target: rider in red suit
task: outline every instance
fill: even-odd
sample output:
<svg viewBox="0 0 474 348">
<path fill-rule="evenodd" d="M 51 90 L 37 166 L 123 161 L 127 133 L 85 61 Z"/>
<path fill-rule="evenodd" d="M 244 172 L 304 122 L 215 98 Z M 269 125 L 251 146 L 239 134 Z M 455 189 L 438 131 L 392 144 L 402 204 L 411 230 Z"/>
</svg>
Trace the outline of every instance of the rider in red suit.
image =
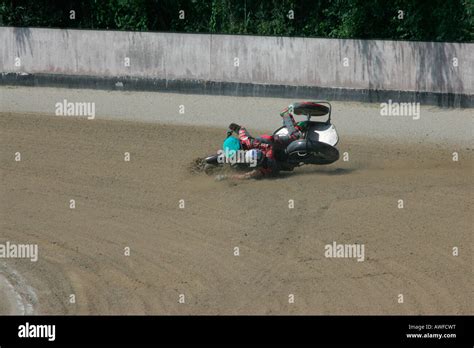
<svg viewBox="0 0 474 348">
<path fill-rule="evenodd" d="M 284 149 L 293 141 L 299 139 L 302 135 L 302 129 L 296 123 L 293 116 L 290 112 L 286 111 L 281 114 L 283 122 L 288 131 L 288 135 L 281 136 L 277 135 L 270 136 L 268 135 L 263 135 L 254 139 L 245 128 L 233 123 L 229 125 L 229 135 L 233 132 L 238 133 L 238 136 L 243 149 L 248 150 L 255 149 L 261 151 L 263 158 L 260 162 L 257 168 L 244 174 L 237 174 L 230 177 L 234 179 L 240 179 L 259 178 L 263 177 L 274 176 L 278 174 L 280 170 L 280 166 L 276 160 L 274 154 L 274 149 Z"/>
<path fill-rule="evenodd" d="M 293 116 L 290 112 L 286 110 L 281 115 L 283 119 L 283 123 L 285 127 L 286 127 L 288 131 L 288 135 L 282 136 L 274 135 L 272 141 L 275 147 L 280 148 L 285 148 L 292 142 L 298 139 L 302 136 L 302 129 L 296 122 Z"/>
<path fill-rule="evenodd" d="M 256 149 L 262 153 L 262 159 L 259 161 L 259 165 L 253 170 L 244 174 L 233 175 L 231 178 L 236 179 L 258 178 L 277 175 L 279 171 L 279 166 L 274 157 L 272 140 L 270 136 L 264 135 L 258 138 L 253 138 L 245 128 L 233 123 L 229 124 L 229 132 L 237 132 L 243 150 L 247 150 Z"/>
</svg>

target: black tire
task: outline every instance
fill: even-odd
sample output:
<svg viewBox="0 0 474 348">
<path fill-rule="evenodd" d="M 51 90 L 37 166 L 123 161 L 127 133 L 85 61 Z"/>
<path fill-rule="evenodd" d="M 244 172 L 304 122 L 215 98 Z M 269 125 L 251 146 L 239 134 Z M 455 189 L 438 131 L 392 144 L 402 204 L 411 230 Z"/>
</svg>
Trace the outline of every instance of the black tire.
<svg viewBox="0 0 474 348">
<path fill-rule="evenodd" d="M 336 162 L 340 157 L 338 149 L 328 144 L 320 142 L 308 142 L 308 148 L 312 155 L 312 156 L 305 160 L 305 163 L 322 165 L 329 164 Z"/>
<path fill-rule="evenodd" d="M 204 159 L 204 162 L 208 164 L 212 164 L 216 165 L 220 164 L 218 162 L 218 156 L 217 154 L 215 155 L 209 156 Z"/>
</svg>

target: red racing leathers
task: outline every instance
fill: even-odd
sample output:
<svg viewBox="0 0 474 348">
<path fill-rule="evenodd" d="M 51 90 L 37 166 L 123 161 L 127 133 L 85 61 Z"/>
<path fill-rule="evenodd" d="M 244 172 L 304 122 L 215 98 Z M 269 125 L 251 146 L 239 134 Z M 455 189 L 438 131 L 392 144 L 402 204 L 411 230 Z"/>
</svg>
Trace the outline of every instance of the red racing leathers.
<svg viewBox="0 0 474 348">
<path fill-rule="evenodd" d="M 273 135 L 275 136 L 263 135 L 257 138 L 253 138 L 247 130 L 243 127 L 238 126 L 238 136 L 243 149 L 245 150 L 256 149 L 260 150 L 264 155 L 264 159 L 262 165 L 258 168 L 262 174 L 266 176 L 275 175 L 279 172 L 280 167 L 275 158 L 274 149 L 284 149 L 293 141 L 299 139 L 302 135 L 301 128 L 296 123 L 291 113 L 287 113 L 282 116 L 284 125 L 288 131 L 288 135 L 283 136 Z"/>
<path fill-rule="evenodd" d="M 262 164 L 258 169 L 264 176 L 268 176 L 275 175 L 279 172 L 279 167 L 277 162 L 274 157 L 273 146 L 270 136 L 264 136 L 257 138 L 253 138 L 249 133 L 244 127 L 240 127 L 238 134 L 239 140 L 244 150 L 257 149 L 263 152 L 264 158 Z"/>
</svg>

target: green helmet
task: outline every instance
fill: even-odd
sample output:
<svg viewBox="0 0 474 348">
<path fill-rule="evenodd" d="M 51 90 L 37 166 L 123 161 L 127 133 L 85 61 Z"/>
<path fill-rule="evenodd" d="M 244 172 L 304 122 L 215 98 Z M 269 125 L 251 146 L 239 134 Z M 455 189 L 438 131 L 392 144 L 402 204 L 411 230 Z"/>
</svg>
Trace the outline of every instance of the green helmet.
<svg viewBox="0 0 474 348">
<path fill-rule="evenodd" d="M 237 138 L 230 136 L 224 142 L 222 147 L 226 157 L 230 157 L 235 156 L 236 153 L 241 147 L 240 141 Z"/>
</svg>

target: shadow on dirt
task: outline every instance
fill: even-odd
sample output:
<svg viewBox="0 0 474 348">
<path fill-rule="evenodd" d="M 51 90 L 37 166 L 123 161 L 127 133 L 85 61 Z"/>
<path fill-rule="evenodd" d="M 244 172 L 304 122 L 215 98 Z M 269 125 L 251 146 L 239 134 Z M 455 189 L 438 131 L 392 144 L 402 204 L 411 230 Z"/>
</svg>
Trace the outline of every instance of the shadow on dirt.
<svg viewBox="0 0 474 348">
<path fill-rule="evenodd" d="M 279 176 L 275 179 L 282 178 L 288 178 L 296 176 L 313 175 L 326 175 L 330 176 L 343 175 L 348 175 L 358 170 L 354 168 L 333 168 L 329 169 L 325 168 L 317 168 L 313 170 L 300 170 L 296 169 L 292 172 L 281 172 Z"/>
<path fill-rule="evenodd" d="M 285 179 L 297 176 L 312 175 L 322 175 L 335 176 L 351 174 L 359 169 L 354 168 L 337 168 L 320 167 L 308 170 L 308 168 L 302 169 L 297 168 L 291 172 L 281 171 L 277 176 L 270 178 L 272 180 Z M 218 174 L 230 174 L 237 173 L 240 171 L 226 167 L 220 168 L 211 168 L 211 170 L 207 169 L 205 163 L 202 158 L 195 158 L 188 166 L 188 171 L 194 174 L 207 174 L 208 176 L 212 176 Z"/>
</svg>

